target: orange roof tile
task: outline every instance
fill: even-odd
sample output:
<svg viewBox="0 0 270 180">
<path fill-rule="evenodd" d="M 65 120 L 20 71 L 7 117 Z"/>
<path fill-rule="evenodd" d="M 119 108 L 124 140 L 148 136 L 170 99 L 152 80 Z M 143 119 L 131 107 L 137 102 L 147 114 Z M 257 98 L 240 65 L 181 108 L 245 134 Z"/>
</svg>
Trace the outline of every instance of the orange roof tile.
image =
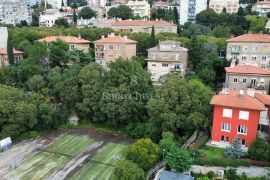
<svg viewBox="0 0 270 180">
<path fill-rule="evenodd" d="M 174 26 L 176 25 L 172 23 L 164 20 L 154 20 L 150 21 L 138 20 L 127 20 L 123 21 L 117 21 L 112 24 L 112 26 L 145 26 L 160 25 L 174 25 Z"/>
<path fill-rule="evenodd" d="M 46 42 L 48 43 L 53 42 L 58 40 L 58 39 L 63 41 L 67 43 L 82 44 L 88 44 L 92 42 L 89 41 L 84 39 L 78 38 L 80 37 L 70 36 L 47 36 L 47 37 L 37 40 L 39 42 Z"/>
<path fill-rule="evenodd" d="M 225 69 L 227 73 L 234 74 L 253 74 L 266 75 L 270 75 L 270 71 L 267 70 L 256 66 L 250 65 L 239 65 L 235 67 L 226 67 Z"/>
<path fill-rule="evenodd" d="M 7 49 L 5 48 L 0 48 L 0 55 L 8 55 Z M 13 53 L 14 55 L 25 54 L 23 52 L 13 49 Z"/>
<path fill-rule="evenodd" d="M 240 36 L 227 40 L 227 42 L 261 42 L 265 43 L 270 42 L 270 35 L 266 34 L 245 34 Z"/>
<path fill-rule="evenodd" d="M 257 99 L 248 95 L 245 94 L 243 98 L 240 98 L 240 93 L 231 93 L 231 92 L 228 94 L 221 94 L 213 96 L 210 103 L 212 105 L 222 106 L 227 107 L 244 109 L 257 110 L 261 111 L 266 109 L 263 103 Z"/>
<path fill-rule="evenodd" d="M 258 93 L 255 93 L 254 97 L 256 98 L 266 105 L 270 106 L 270 95 Z"/>
<path fill-rule="evenodd" d="M 108 37 L 104 38 L 101 39 L 94 42 L 95 43 L 113 43 L 128 44 L 135 44 L 138 42 L 133 40 L 132 40 L 125 38 L 127 37 L 115 36 L 109 35 Z"/>
</svg>

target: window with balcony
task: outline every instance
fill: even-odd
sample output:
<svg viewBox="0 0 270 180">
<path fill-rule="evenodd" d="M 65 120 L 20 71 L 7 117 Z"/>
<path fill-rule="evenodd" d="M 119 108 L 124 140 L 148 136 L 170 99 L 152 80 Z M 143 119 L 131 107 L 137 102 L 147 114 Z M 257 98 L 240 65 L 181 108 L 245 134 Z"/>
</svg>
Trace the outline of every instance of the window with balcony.
<svg viewBox="0 0 270 180">
<path fill-rule="evenodd" d="M 222 123 L 222 128 L 221 129 L 222 131 L 226 131 L 230 132 L 231 128 L 231 124 L 227 123 Z"/>
<path fill-rule="evenodd" d="M 238 132 L 237 130 L 238 134 L 242 134 L 246 135 L 247 133 L 247 127 L 243 125 L 238 125 Z"/>
<path fill-rule="evenodd" d="M 236 77 L 234 77 L 233 80 L 234 83 L 237 83 L 238 82 L 238 78 Z"/>
<path fill-rule="evenodd" d="M 224 107 L 223 112 L 223 117 L 232 118 L 232 109 L 225 109 Z"/>
<path fill-rule="evenodd" d="M 239 119 L 244 120 L 248 120 L 249 118 L 249 112 L 247 111 L 240 111 L 239 114 Z"/>
</svg>

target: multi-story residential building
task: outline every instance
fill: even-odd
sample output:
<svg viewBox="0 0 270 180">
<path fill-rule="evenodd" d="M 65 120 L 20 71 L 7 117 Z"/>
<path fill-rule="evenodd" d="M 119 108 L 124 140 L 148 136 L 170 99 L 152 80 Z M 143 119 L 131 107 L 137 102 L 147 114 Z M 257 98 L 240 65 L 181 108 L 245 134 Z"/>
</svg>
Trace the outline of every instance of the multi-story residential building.
<svg viewBox="0 0 270 180">
<path fill-rule="evenodd" d="M 233 13 L 237 13 L 240 6 L 239 4 L 239 0 L 210 0 L 209 4 L 209 8 L 213 9 L 216 13 L 222 13 L 224 8 L 226 9 L 226 12 L 231 14 Z"/>
<path fill-rule="evenodd" d="M 182 25 L 186 23 L 187 22 L 194 22 L 196 18 L 196 15 L 207 8 L 207 0 L 181 0 L 179 6 L 180 4 L 180 19 L 179 23 Z"/>
<path fill-rule="evenodd" d="M 106 68 L 107 67 L 107 63 L 115 61 L 116 59 L 120 57 L 124 59 L 128 58 L 128 59 L 134 56 L 136 56 L 136 49 L 137 41 L 131 40 L 126 37 L 117 36 L 113 33 L 112 33 L 106 37 L 102 36 L 102 38 L 94 42 L 95 44 L 95 61 L 101 65 Z"/>
<path fill-rule="evenodd" d="M 9 62 L 7 49 L 5 48 L 1 48 L 0 51 L 0 68 L 3 67 L 9 66 Z M 24 53 L 20 51 L 18 51 L 14 49 L 13 48 L 14 59 L 14 63 L 16 63 L 22 60 L 23 60 L 23 55 Z"/>
<path fill-rule="evenodd" d="M 262 68 L 251 65 L 238 65 L 240 66 L 233 67 L 229 67 L 225 68 L 226 72 L 226 74 L 225 87 L 226 87 L 231 90 L 247 90 L 251 93 L 252 92 L 261 92 L 265 93 L 268 92 L 269 88 L 270 78 L 270 71 Z"/>
<path fill-rule="evenodd" d="M 231 66 L 234 66 L 244 64 L 249 64 L 260 67 L 266 69 L 270 70 L 270 35 L 264 34 L 245 34 L 240 36 L 227 40 L 227 59 L 232 61 Z"/>
<path fill-rule="evenodd" d="M 0 36 L 1 34 L 0 43 L 0 48 L 7 48 L 8 33 L 7 27 L 0 27 Z"/>
<path fill-rule="evenodd" d="M 15 26 L 16 24 L 20 24 L 21 22 L 22 21 L 26 21 L 29 25 L 32 21 L 32 11 L 30 7 L 23 1 L 25 0 L 0 0 L 0 24 L 10 24 Z"/>
<path fill-rule="evenodd" d="M 155 20 L 151 21 L 141 20 L 127 20 L 123 21 L 117 21 L 113 23 L 112 22 L 111 28 L 117 31 L 117 30 L 119 31 L 138 32 L 145 32 L 150 34 L 152 29 L 152 26 L 154 26 L 155 32 L 157 34 L 163 32 L 177 33 L 177 26 L 173 23 L 162 20 Z"/>
<path fill-rule="evenodd" d="M 63 15 L 58 11 L 48 10 L 46 11 L 45 11 L 40 14 L 39 21 L 39 26 L 44 27 L 42 26 L 47 27 L 53 27 L 55 25 L 55 21 L 59 18 L 63 18 Z"/>
<path fill-rule="evenodd" d="M 154 1 L 156 2 L 153 2 L 152 8 L 159 9 L 164 9 L 168 10 L 169 9 L 173 9 L 175 7 L 179 7 L 174 4 L 172 4 L 168 2 L 158 1 Z"/>
<path fill-rule="evenodd" d="M 148 58 L 146 59 L 147 63 L 148 70 L 152 73 L 151 79 L 154 81 L 159 81 L 160 77 L 173 72 L 178 73 L 183 76 L 185 75 L 187 63 L 188 55 L 188 49 L 181 47 L 181 43 L 180 42 L 172 41 L 161 41 L 158 46 L 148 49 Z"/>
<path fill-rule="evenodd" d="M 67 0 L 45 0 L 45 6 L 47 6 L 47 4 L 51 5 L 53 9 L 59 9 L 63 8 L 63 4 L 65 8 L 67 5 Z"/>
<path fill-rule="evenodd" d="M 258 15 L 261 16 L 266 16 L 269 11 L 270 13 L 270 0 L 258 0 L 258 2 L 252 7 L 252 11 L 255 11 L 259 13 Z"/>
<path fill-rule="evenodd" d="M 242 142 L 243 149 L 247 149 L 258 136 L 262 137 L 269 135 L 269 108 L 270 96 L 265 94 L 257 94 L 253 97 L 246 94 L 243 90 L 239 91 L 233 91 L 223 90 L 220 94 L 213 96 L 213 97 L 210 103 L 213 107 L 213 115 L 211 145 L 225 148 L 228 144 L 232 144 L 236 136 Z"/>
<path fill-rule="evenodd" d="M 41 5 L 39 4 L 41 4 L 41 0 L 24 0 L 25 3 L 31 7 L 37 4 Z"/>
<path fill-rule="evenodd" d="M 103 7 L 107 6 L 106 5 L 107 0 L 106 2 L 106 0 L 92 0 L 88 1 L 88 4 L 92 6 Z"/>
<path fill-rule="evenodd" d="M 150 5 L 147 0 L 129 0 L 127 4 L 125 5 L 128 6 L 132 11 L 134 16 L 145 17 L 150 17 Z"/>
<path fill-rule="evenodd" d="M 91 42 L 87 40 L 84 39 L 83 40 L 79 34 L 78 37 L 72 36 L 50 36 L 37 40 L 38 42 L 47 43 L 49 46 L 49 43 L 54 42 L 58 40 L 61 40 L 68 44 L 69 44 L 70 50 L 76 49 L 84 51 L 84 52 L 88 52 L 90 45 Z"/>
</svg>

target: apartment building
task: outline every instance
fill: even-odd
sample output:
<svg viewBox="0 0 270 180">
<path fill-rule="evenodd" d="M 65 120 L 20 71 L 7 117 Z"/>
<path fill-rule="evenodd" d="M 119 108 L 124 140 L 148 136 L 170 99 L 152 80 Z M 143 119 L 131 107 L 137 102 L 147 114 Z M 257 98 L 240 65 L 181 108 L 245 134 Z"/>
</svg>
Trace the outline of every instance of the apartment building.
<svg viewBox="0 0 270 180">
<path fill-rule="evenodd" d="M 188 59 L 188 49 L 181 47 L 181 43 L 176 41 L 171 41 L 167 40 L 169 41 L 163 41 L 161 42 L 155 47 L 148 49 L 148 58 L 146 59 L 147 63 L 148 70 L 150 71 L 152 75 L 151 77 L 152 81 L 157 81 L 163 76 L 170 73 L 178 73 L 182 76 L 184 76 L 186 72 L 186 68 Z"/>
<path fill-rule="evenodd" d="M 249 92 L 254 94 L 256 92 L 267 93 L 269 89 L 270 77 L 270 71 L 262 68 L 251 65 L 239 65 L 235 67 L 229 67 L 225 68 L 226 72 L 225 87 L 226 87 L 231 90 L 248 90 Z"/>
<path fill-rule="evenodd" d="M 117 21 L 111 24 L 111 28 L 117 31 L 136 32 L 145 32 L 150 34 L 152 30 L 152 26 L 154 26 L 156 34 L 164 32 L 175 33 L 177 33 L 177 27 L 174 23 L 165 21 L 163 20 L 154 20 L 150 21 L 144 20 L 127 20 L 123 21 Z"/>
<path fill-rule="evenodd" d="M 4 67 L 9 66 L 9 62 L 7 49 L 5 48 L 0 48 L 0 68 Z M 24 53 L 20 51 L 13 49 L 14 59 L 14 63 L 16 63 L 22 60 L 23 60 L 23 55 Z"/>
<path fill-rule="evenodd" d="M 196 18 L 196 15 L 207 8 L 207 0 L 182 0 L 179 2 L 180 10 L 180 17 L 179 22 L 182 26 L 183 25 L 187 22 L 194 22 Z"/>
<path fill-rule="evenodd" d="M 223 9 L 225 8 L 227 13 L 233 14 L 231 13 L 237 13 L 240 6 L 239 4 L 239 0 L 210 0 L 209 4 L 209 8 L 213 9 L 216 13 L 222 13 Z"/>
<path fill-rule="evenodd" d="M 107 2 L 106 0 L 89 0 L 88 3 L 89 5 L 99 7 L 105 7 Z"/>
<path fill-rule="evenodd" d="M 25 0 L 0 0 L 0 24 L 10 24 L 16 26 L 14 25 L 19 24 L 22 22 L 20 21 L 25 21 L 29 24 L 31 24 L 32 20 L 32 11 L 30 7 L 23 1 Z"/>
<path fill-rule="evenodd" d="M 67 0 L 45 0 L 45 7 L 48 3 L 49 4 L 51 5 L 53 9 L 61 9 L 63 6 L 64 4 L 64 7 L 67 7 Z"/>
<path fill-rule="evenodd" d="M 246 34 L 227 40 L 227 59 L 232 61 L 231 63 L 231 67 L 243 64 L 248 64 L 260 67 L 264 69 L 270 69 L 270 35 L 264 34 Z"/>
<path fill-rule="evenodd" d="M 63 14 L 62 16 L 61 12 L 52 10 L 48 10 L 46 11 L 45 11 L 40 14 L 39 21 L 39 26 L 42 27 L 53 27 L 55 25 L 55 21 L 60 18 L 63 18 Z"/>
<path fill-rule="evenodd" d="M 48 45 L 52 42 L 54 42 L 58 40 L 61 40 L 68 44 L 69 44 L 70 50 L 76 49 L 81 50 L 85 52 L 88 52 L 90 45 L 91 42 L 87 40 L 84 39 L 83 40 L 79 34 L 78 37 L 74 36 L 50 36 L 37 40 L 37 42 L 47 43 Z"/>
<path fill-rule="evenodd" d="M 258 2 L 252 7 L 252 11 L 255 11 L 259 13 L 258 15 L 261 16 L 265 16 L 266 18 L 267 13 L 270 12 L 270 0 L 258 0 Z"/>
<path fill-rule="evenodd" d="M 220 94 L 213 96 L 213 97 L 210 103 L 213 107 L 213 114 L 212 131 L 211 144 L 214 146 L 225 148 L 227 145 L 232 144 L 236 136 L 241 141 L 243 149 L 247 150 L 250 146 L 257 136 L 264 137 L 269 135 L 269 108 L 270 96 L 265 94 L 255 94 L 254 97 L 247 95 L 243 90 L 239 91 L 235 91 L 223 90 Z"/>
<path fill-rule="evenodd" d="M 124 5 L 128 6 L 132 11 L 134 16 L 145 17 L 150 17 L 150 5 L 147 0 L 129 0 L 127 4 Z"/>
<path fill-rule="evenodd" d="M 128 36 L 120 37 L 122 36 L 117 36 L 113 33 L 112 33 L 106 37 L 102 36 L 102 38 L 94 42 L 95 44 L 95 61 L 101 65 L 106 68 L 107 67 L 107 63 L 115 61 L 116 59 L 120 57 L 124 59 L 128 58 L 128 59 L 134 56 L 136 56 L 136 49 L 137 41 L 131 40 L 126 37 Z"/>
</svg>

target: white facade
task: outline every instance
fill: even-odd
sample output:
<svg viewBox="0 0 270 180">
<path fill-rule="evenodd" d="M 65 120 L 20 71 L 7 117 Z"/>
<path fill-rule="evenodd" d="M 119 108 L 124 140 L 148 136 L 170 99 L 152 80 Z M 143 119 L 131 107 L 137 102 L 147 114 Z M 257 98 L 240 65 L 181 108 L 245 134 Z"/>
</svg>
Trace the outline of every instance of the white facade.
<svg viewBox="0 0 270 180">
<path fill-rule="evenodd" d="M 24 0 L 25 3 L 31 7 L 37 4 L 41 4 L 41 0 Z"/>
<path fill-rule="evenodd" d="M 0 49 L 3 48 L 7 48 L 8 33 L 7 27 L 0 27 L 0 36 L 1 34 L 0 43 Z"/>
<path fill-rule="evenodd" d="M 58 18 L 62 18 L 63 17 L 61 13 L 59 12 L 55 12 L 51 11 L 53 12 L 45 12 L 45 13 L 40 15 L 39 22 L 39 26 L 52 27 L 55 23 L 55 22 Z"/>
<path fill-rule="evenodd" d="M 51 5 L 53 7 L 51 8 L 61 9 L 62 7 L 62 1 L 64 4 L 64 6 L 67 6 L 67 0 L 45 0 L 45 3 L 47 3 Z"/>
<path fill-rule="evenodd" d="M 182 25 L 186 23 L 187 22 L 194 22 L 196 18 L 196 15 L 207 8 L 207 0 L 180 0 L 180 24 Z"/>
<path fill-rule="evenodd" d="M 126 5 L 131 9 L 132 9 L 134 17 L 135 16 L 146 17 L 144 16 L 150 17 L 150 3 L 149 5 L 148 1 L 144 0 L 140 1 L 138 0 L 132 1 L 134 0 L 130 0 Z"/>
<path fill-rule="evenodd" d="M 258 12 L 259 14 L 259 16 L 266 16 L 269 11 L 270 13 L 270 1 L 268 0 L 262 0 L 264 1 L 257 2 L 252 8 L 252 10 Z"/>
<path fill-rule="evenodd" d="M 91 5 L 99 7 L 105 7 L 106 6 L 106 2 L 108 1 L 104 0 L 90 0 L 89 3 L 89 5 Z"/>
<path fill-rule="evenodd" d="M 30 6 L 27 5 L 24 1 L 25 0 L 0 0 L 0 24 L 10 24 L 14 25 L 22 23 L 20 22 L 22 21 L 26 21 L 29 25 L 32 21 L 32 14 Z"/>
<path fill-rule="evenodd" d="M 222 13 L 223 9 L 226 8 L 226 12 L 231 14 L 233 13 L 237 13 L 240 6 L 239 4 L 239 0 L 210 0 L 209 4 L 209 8 L 213 9 L 216 13 Z"/>
</svg>

